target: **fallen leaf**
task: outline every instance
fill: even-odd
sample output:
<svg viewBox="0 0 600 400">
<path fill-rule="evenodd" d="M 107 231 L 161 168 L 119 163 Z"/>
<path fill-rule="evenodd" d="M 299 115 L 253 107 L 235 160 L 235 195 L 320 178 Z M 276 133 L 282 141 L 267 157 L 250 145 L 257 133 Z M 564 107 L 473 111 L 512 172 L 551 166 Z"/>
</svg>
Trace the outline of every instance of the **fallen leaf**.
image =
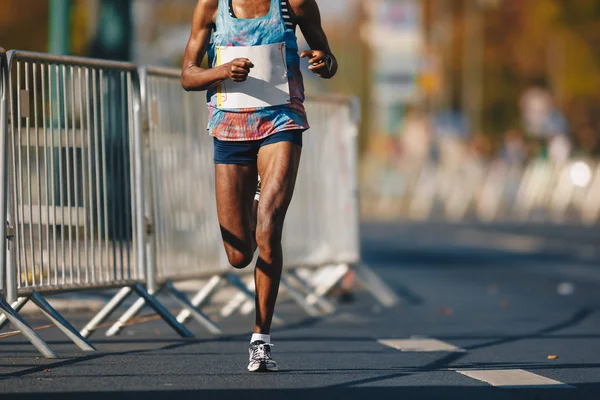
<svg viewBox="0 0 600 400">
<path fill-rule="evenodd" d="M 441 315 L 450 316 L 454 314 L 454 311 L 452 307 L 441 307 L 439 310 L 439 312 Z"/>
<path fill-rule="evenodd" d="M 557 355 L 548 355 L 547 359 L 551 360 L 555 360 L 559 358 L 558 357 Z"/>
<path fill-rule="evenodd" d="M 49 370 L 51 369 L 47 368 L 43 370 L 44 373 L 48 373 L 51 371 Z"/>
</svg>

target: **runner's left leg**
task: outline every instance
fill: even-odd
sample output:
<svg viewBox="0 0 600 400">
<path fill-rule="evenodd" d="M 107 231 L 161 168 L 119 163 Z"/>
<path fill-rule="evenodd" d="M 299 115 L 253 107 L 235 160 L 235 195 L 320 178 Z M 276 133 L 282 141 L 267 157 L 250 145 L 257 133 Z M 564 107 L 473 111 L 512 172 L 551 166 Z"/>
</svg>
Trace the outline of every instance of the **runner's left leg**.
<svg viewBox="0 0 600 400">
<path fill-rule="evenodd" d="M 281 242 L 285 216 L 293 195 L 301 154 L 301 146 L 288 142 L 279 142 L 263 146 L 260 150 L 258 156 L 258 172 L 261 178 L 261 192 L 257 215 L 256 236 L 256 241 L 259 251 L 259 257 L 255 270 L 256 298 L 256 315 L 254 333 L 269 334 L 280 282 L 283 264 L 283 258 Z"/>
</svg>

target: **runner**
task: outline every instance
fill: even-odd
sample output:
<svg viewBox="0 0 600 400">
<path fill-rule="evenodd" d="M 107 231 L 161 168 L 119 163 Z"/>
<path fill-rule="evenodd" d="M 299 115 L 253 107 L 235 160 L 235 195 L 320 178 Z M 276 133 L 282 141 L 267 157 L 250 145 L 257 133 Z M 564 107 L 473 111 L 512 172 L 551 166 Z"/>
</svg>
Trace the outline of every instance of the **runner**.
<svg viewBox="0 0 600 400">
<path fill-rule="evenodd" d="M 315 0 L 198 0 L 194 13 L 191 35 L 186 48 L 182 74 L 182 84 L 185 90 L 207 91 L 209 114 L 208 129 L 214 140 L 217 212 L 226 253 L 232 266 L 241 270 L 249 265 L 257 248 L 260 255 L 254 271 L 256 287 L 256 320 L 249 350 L 250 356 L 248 371 L 277 371 L 278 367 L 271 357 L 271 343 L 270 330 L 282 271 L 283 259 L 281 242 L 284 219 L 293 194 L 301 153 L 303 132 L 309 128 L 304 105 L 304 87 L 300 67 L 300 58 L 308 58 L 310 71 L 327 80 L 336 74 L 337 62 L 329 47 L 327 38 L 322 28 L 319 8 Z M 277 61 L 271 58 L 255 66 L 251 56 L 264 61 L 265 45 L 275 45 L 286 52 L 279 66 L 288 71 L 271 79 L 275 81 L 283 75 L 284 83 L 258 81 L 251 72 L 277 71 Z M 298 55 L 296 27 L 300 28 L 311 50 Z M 239 57 L 227 62 L 221 62 L 228 50 L 244 50 L 249 57 Z M 208 68 L 201 67 L 201 63 L 208 52 Z M 264 102 L 265 106 L 255 106 L 256 101 Z M 279 90 L 271 90 L 274 84 Z"/>
</svg>

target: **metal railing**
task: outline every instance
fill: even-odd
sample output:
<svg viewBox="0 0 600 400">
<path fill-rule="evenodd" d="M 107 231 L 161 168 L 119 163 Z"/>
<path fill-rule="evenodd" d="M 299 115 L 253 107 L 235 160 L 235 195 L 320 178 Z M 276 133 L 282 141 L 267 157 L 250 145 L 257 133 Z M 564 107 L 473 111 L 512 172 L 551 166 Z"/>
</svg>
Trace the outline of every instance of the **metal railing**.
<svg viewBox="0 0 600 400">
<path fill-rule="evenodd" d="M 29 299 L 84 351 L 95 350 L 87 339 L 134 292 L 140 296 L 106 333 L 107 337 L 118 333 L 148 304 L 182 337 L 193 336 L 182 324 L 192 316 L 214 335 L 222 332 L 200 308 L 226 283 L 238 289 L 238 294 L 220 311 L 224 317 L 238 310 L 246 314 L 254 308 L 254 285 L 245 275 L 230 268 L 223 250 L 214 197 L 214 170 L 211 138 L 205 131 L 207 116 L 204 93 L 186 93 L 181 87 L 179 70 L 137 67 L 133 64 L 15 51 L 0 54 L 2 71 L 0 127 L 3 131 L 0 176 L 4 184 L 0 204 L 8 223 L 0 229 L 7 241 L 0 276 L 0 327 L 9 319 L 47 357 L 57 356 L 17 314 Z M 288 224 L 293 230 L 284 233 L 283 243 L 286 256 L 281 286 L 284 292 L 311 316 L 329 314 L 336 308 L 323 296 L 352 269 L 382 305 L 395 305 L 397 298 L 360 260 L 358 228 L 357 133 L 357 103 L 348 98 L 319 96 L 306 102 L 313 128 L 305 137 L 305 147 L 295 198 L 288 213 Z M 120 289 L 101 311 L 79 332 L 43 298 L 49 294 L 108 289 Z M 176 282 L 203 278 L 206 282 L 191 300 L 174 286 Z M 176 318 L 154 297 L 164 290 L 183 309 Z M 319 270 L 305 275 L 305 269 Z"/>
<path fill-rule="evenodd" d="M 124 288 L 129 294 L 134 291 L 144 298 L 182 335 L 191 336 L 190 332 L 177 322 L 142 286 L 146 280 L 145 260 L 146 246 L 143 206 L 143 175 L 140 116 L 141 104 L 137 67 L 132 64 L 18 51 L 10 51 L 8 56 L 6 73 L 10 118 L 3 158 L 7 171 L 5 175 L 6 193 L 0 200 L 8 221 L 8 251 L 4 270 L 6 274 L 6 299 L 17 313 L 30 299 L 84 351 L 95 350 L 81 334 L 68 323 L 42 296 L 48 294 L 82 290 Z"/>
<path fill-rule="evenodd" d="M 590 225 L 596 224 L 600 219 L 600 163 L 595 160 L 580 158 L 573 158 L 559 165 L 547 160 L 533 160 L 524 165 L 508 164 L 501 160 L 465 160 L 454 168 L 428 160 L 411 166 L 383 166 L 373 159 L 366 159 L 363 165 L 362 207 L 366 217 L 400 217 L 419 220 L 436 219 L 459 221 L 474 219 L 486 222 L 503 221 L 547 221 L 555 223 L 569 222 Z"/>
<path fill-rule="evenodd" d="M 144 119 L 146 148 L 147 182 L 146 210 L 150 236 L 148 271 L 150 293 L 167 292 L 183 309 L 176 318 L 183 323 L 191 316 L 212 333 L 222 332 L 200 309 L 223 284 L 233 285 L 239 291 L 220 312 L 225 317 L 239 309 L 244 313 L 251 312 L 254 306 L 254 287 L 252 281 L 243 282 L 238 272 L 232 272 L 223 249 L 214 199 L 214 174 L 212 139 L 205 130 L 208 116 L 204 93 L 187 93 L 181 89 L 179 69 L 143 68 L 140 72 L 146 114 Z M 375 296 L 385 305 L 392 305 L 398 300 L 372 272 L 360 264 L 358 237 L 357 166 L 357 104 L 348 98 L 324 96 L 318 99 L 308 99 L 306 105 L 314 128 L 305 134 L 305 145 L 294 198 L 289 210 L 286 224 L 294 232 L 284 233 L 283 244 L 285 259 L 282 289 L 311 316 L 332 312 L 336 308 L 322 296 L 353 267 Z M 117 334 L 145 305 L 140 298 L 108 331 L 108 335 Z M 205 278 L 206 284 L 190 299 L 176 288 L 174 282 Z M 305 279 L 297 270 L 304 267 L 321 269 L 317 280 Z M 281 317 L 275 315 L 275 322 L 282 322 Z"/>
</svg>

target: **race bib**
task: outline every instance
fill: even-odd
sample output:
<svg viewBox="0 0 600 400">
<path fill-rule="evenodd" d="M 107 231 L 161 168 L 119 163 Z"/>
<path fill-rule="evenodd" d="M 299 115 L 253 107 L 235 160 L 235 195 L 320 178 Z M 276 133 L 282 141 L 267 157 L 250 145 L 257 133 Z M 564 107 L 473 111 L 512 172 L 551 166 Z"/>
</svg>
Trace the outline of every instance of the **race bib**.
<svg viewBox="0 0 600 400">
<path fill-rule="evenodd" d="M 281 105 L 291 103 L 286 61 L 286 46 L 284 42 L 275 44 L 254 46 L 216 46 L 216 65 L 220 66 L 237 58 L 248 58 L 254 65 L 245 82 L 234 82 L 230 80 L 225 81 L 217 87 L 217 107 L 224 109 L 258 108 Z"/>
</svg>

